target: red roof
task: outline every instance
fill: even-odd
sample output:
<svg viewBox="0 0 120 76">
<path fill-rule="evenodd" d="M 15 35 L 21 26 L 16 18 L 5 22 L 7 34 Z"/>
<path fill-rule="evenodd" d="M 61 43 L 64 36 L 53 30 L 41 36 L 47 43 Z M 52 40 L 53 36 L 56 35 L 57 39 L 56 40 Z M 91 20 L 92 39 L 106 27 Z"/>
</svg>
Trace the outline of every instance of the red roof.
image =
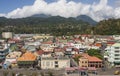
<svg viewBox="0 0 120 76">
<path fill-rule="evenodd" d="M 9 39 L 9 41 L 21 42 L 20 41 L 19 39 Z"/>
<path fill-rule="evenodd" d="M 95 43 L 95 46 L 101 47 L 103 45 L 100 43 Z"/>
<path fill-rule="evenodd" d="M 51 41 L 46 41 L 48 42 L 44 42 L 41 44 L 53 44 L 53 42 Z"/>
<path fill-rule="evenodd" d="M 54 51 L 57 52 L 63 52 L 64 51 L 63 48 L 54 48 Z"/>
<path fill-rule="evenodd" d="M 116 43 L 114 42 L 107 42 L 107 44 L 111 44 L 111 45 Z"/>
<path fill-rule="evenodd" d="M 40 51 L 36 51 L 36 53 L 39 55 L 41 55 L 45 52 L 42 50 L 38 50 Z"/>
<path fill-rule="evenodd" d="M 87 58 L 89 62 L 102 62 L 102 60 L 94 56 L 90 56 L 86 53 L 82 54 L 82 56 L 86 58 Z"/>
<path fill-rule="evenodd" d="M 89 62 L 102 62 L 102 60 L 94 56 L 91 56 L 87 57 Z"/>
<path fill-rule="evenodd" d="M 84 54 L 76 54 L 75 57 L 78 56 L 82 56 L 88 59 L 89 62 L 102 62 L 102 60 L 94 56 L 90 56 L 86 53 L 82 53 Z"/>
</svg>

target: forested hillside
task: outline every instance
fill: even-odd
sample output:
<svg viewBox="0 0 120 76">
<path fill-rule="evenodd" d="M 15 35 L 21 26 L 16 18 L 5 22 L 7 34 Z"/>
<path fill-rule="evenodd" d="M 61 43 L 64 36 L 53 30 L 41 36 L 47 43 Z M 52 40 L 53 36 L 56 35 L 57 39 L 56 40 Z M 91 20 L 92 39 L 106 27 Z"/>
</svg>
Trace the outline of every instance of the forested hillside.
<svg viewBox="0 0 120 76">
<path fill-rule="evenodd" d="M 120 19 L 112 19 L 100 21 L 96 26 L 92 26 L 88 23 L 78 19 L 72 18 L 65 18 L 58 16 L 52 16 L 54 17 L 43 18 L 45 17 L 40 18 L 42 17 L 32 17 L 16 19 L 9 19 L 2 17 L 0 19 L 0 33 L 4 31 L 11 31 L 15 33 L 23 33 L 21 34 L 25 33 L 29 34 L 33 33 L 34 34 L 39 33 L 39 34 L 41 33 L 55 35 L 66 35 L 83 34 L 96 34 L 107 35 L 120 34 Z"/>
<path fill-rule="evenodd" d="M 86 29 L 88 29 L 92 26 L 88 25 L 90 24 L 81 20 L 77 20 L 73 18 L 65 18 L 57 16 L 55 16 L 53 17 L 44 18 L 36 17 L 21 18 L 19 19 L 8 19 L 1 17 L 0 20 L 0 32 L 5 31 L 11 31 L 17 33 L 48 33 L 54 35 L 67 35 L 65 34 L 70 35 L 77 34 L 88 33 L 91 31 Z"/>
<path fill-rule="evenodd" d="M 107 20 L 104 20 L 99 22 L 95 27 L 96 28 L 93 28 L 95 34 L 108 35 L 114 35 L 115 34 L 120 35 L 120 19 L 111 19 Z"/>
</svg>

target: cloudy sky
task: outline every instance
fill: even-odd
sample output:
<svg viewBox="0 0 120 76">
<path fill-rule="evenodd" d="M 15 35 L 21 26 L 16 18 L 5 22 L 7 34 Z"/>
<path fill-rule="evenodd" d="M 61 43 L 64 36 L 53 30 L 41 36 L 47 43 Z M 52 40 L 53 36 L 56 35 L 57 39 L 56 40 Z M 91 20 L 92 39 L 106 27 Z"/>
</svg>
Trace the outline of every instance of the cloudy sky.
<svg viewBox="0 0 120 76">
<path fill-rule="evenodd" d="M 0 0 L 0 17 L 5 16 L 3 17 L 12 18 L 20 18 L 27 17 L 37 14 L 43 14 L 55 16 L 61 16 L 66 18 L 71 17 L 76 17 L 80 15 L 85 15 L 89 16 L 95 20 L 98 21 L 105 19 L 112 18 L 120 18 L 120 0 Z"/>
</svg>

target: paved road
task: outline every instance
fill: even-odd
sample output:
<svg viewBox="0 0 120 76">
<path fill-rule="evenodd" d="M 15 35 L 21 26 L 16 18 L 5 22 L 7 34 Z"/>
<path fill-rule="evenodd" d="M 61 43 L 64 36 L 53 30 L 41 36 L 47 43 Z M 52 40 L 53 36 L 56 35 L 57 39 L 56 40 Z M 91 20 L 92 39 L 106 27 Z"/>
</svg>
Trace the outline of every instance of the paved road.
<svg viewBox="0 0 120 76">
<path fill-rule="evenodd" d="M 114 72 L 117 70 L 119 70 L 120 72 L 120 68 L 110 68 L 112 69 L 108 68 L 106 69 L 105 70 L 105 71 L 101 69 L 97 70 L 99 76 L 100 75 L 114 75 Z"/>
<path fill-rule="evenodd" d="M 65 71 L 63 69 L 59 70 L 35 70 L 21 69 L 10 69 L 6 70 L 2 69 L 0 71 L 0 76 L 5 76 L 5 73 L 8 73 L 7 76 L 12 76 L 12 73 L 17 73 L 15 74 L 19 73 L 23 74 L 27 76 L 30 76 L 34 73 L 36 73 L 40 75 L 42 73 L 46 76 L 48 76 L 50 72 L 55 76 L 65 76 Z"/>
</svg>

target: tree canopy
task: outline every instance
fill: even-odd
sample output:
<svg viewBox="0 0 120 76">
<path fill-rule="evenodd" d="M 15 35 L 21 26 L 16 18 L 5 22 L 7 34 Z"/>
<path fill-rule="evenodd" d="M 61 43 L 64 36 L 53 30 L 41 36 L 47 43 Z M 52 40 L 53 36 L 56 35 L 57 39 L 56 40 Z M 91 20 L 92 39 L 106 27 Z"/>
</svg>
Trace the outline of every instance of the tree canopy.
<svg viewBox="0 0 120 76">
<path fill-rule="evenodd" d="M 97 57 L 101 59 L 103 58 L 103 57 L 100 52 L 100 50 L 92 49 L 91 49 L 87 51 L 88 55 Z"/>
</svg>

